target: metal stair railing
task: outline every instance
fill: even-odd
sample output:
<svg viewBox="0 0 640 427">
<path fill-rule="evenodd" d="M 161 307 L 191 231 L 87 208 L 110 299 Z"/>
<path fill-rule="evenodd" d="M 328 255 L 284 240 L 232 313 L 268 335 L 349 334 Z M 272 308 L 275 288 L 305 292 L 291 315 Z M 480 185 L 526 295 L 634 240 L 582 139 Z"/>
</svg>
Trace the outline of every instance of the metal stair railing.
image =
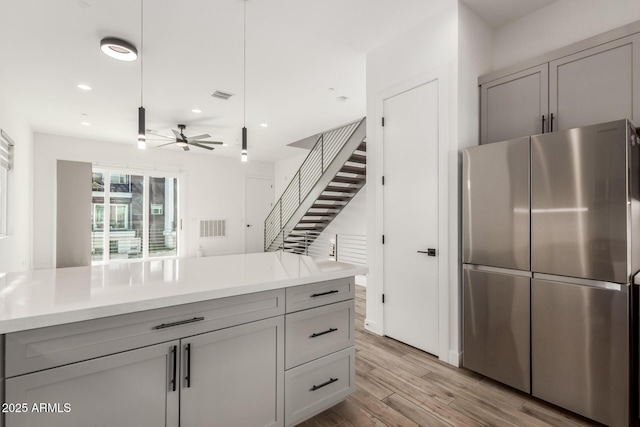
<svg viewBox="0 0 640 427">
<path fill-rule="evenodd" d="M 298 231 L 293 229 L 287 230 L 287 244 L 286 242 L 282 250 L 302 255 L 306 255 L 317 258 L 322 258 L 351 263 L 366 265 L 367 261 L 367 240 L 365 235 L 333 233 L 310 231 Z"/>
<path fill-rule="evenodd" d="M 362 136 L 358 144 L 364 139 L 366 123 L 366 117 L 337 128 L 322 133 L 306 158 L 265 220 L 264 233 L 264 247 L 265 251 L 274 245 L 280 247 L 285 237 L 284 230 L 286 225 L 314 188 L 320 179 L 343 149 L 352 138 Z"/>
</svg>

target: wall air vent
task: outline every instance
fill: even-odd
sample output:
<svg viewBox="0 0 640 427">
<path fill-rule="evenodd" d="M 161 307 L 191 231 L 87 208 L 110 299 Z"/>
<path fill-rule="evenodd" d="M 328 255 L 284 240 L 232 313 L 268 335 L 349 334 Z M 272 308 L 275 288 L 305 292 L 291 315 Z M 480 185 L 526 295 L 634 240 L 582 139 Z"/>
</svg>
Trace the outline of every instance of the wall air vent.
<svg viewBox="0 0 640 427">
<path fill-rule="evenodd" d="M 227 237 L 227 233 L 226 220 L 222 219 L 216 220 L 200 220 L 200 238 L 223 237 Z"/>
<path fill-rule="evenodd" d="M 228 100 L 233 94 L 217 90 L 210 96 L 224 100 Z"/>
</svg>

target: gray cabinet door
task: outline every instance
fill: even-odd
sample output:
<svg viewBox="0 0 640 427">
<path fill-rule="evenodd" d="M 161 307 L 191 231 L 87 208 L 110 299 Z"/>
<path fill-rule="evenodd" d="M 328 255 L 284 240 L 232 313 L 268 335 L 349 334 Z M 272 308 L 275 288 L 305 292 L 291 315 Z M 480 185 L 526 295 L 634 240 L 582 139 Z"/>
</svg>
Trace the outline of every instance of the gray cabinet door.
<svg viewBox="0 0 640 427">
<path fill-rule="evenodd" d="M 622 291 L 535 279 L 531 284 L 532 357 L 532 395 L 607 425 L 616 426 L 629 426 L 629 348 L 628 295 L 626 286 L 621 287 Z"/>
<path fill-rule="evenodd" d="M 243 426 L 247 427 L 284 426 L 284 319 L 280 316 L 268 319 L 183 339 L 181 344 L 182 352 L 181 398 L 180 409 L 180 425 L 189 427 L 212 426 Z"/>
<path fill-rule="evenodd" d="M 549 112 L 554 115 L 553 130 L 561 130 L 621 119 L 628 119 L 637 124 L 640 122 L 640 34 L 630 36 L 570 55 L 551 62 L 549 66 L 549 75 L 550 83 Z"/>
<path fill-rule="evenodd" d="M 474 270 L 465 268 L 463 272 L 463 313 L 464 367 L 528 393 L 530 392 L 530 278 L 498 273 Z"/>
<path fill-rule="evenodd" d="M 481 110 L 480 139 L 482 144 L 507 140 L 515 138 L 543 133 L 543 116 L 547 117 L 548 103 L 548 63 L 501 78 L 486 83 L 481 86 Z"/>
<path fill-rule="evenodd" d="M 529 270 L 530 262 L 529 160 L 529 137 L 468 148 L 463 151 L 463 262 L 473 264 L 522 270 Z"/>
<path fill-rule="evenodd" d="M 174 357 L 171 349 L 179 343 L 175 341 L 152 346 L 7 379 L 6 384 L 6 402 L 27 402 L 27 413 L 6 413 L 6 427 L 47 426 L 51 427 L 122 426 L 178 426 L 179 393 L 178 388 L 174 392 L 170 381 L 173 375 Z"/>
</svg>

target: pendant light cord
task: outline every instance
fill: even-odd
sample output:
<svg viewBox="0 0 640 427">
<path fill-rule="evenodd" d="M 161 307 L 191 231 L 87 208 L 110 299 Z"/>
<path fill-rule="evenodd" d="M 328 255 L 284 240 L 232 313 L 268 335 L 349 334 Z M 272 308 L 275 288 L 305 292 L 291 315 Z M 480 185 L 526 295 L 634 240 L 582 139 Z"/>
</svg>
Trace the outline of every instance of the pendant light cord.
<svg viewBox="0 0 640 427">
<path fill-rule="evenodd" d="M 246 127 L 246 6 L 247 0 L 244 0 L 244 5 L 243 28 L 243 126 Z"/>
<path fill-rule="evenodd" d="M 143 21 L 144 23 L 143 16 L 143 8 L 144 0 L 141 0 L 140 4 L 141 6 L 141 27 L 140 50 L 140 72 L 141 92 L 140 96 L 141 100 L 141 106 L 143 106 L 143 50 L 144 52 L 143 45 L 144 30 Z"/>
</svg>

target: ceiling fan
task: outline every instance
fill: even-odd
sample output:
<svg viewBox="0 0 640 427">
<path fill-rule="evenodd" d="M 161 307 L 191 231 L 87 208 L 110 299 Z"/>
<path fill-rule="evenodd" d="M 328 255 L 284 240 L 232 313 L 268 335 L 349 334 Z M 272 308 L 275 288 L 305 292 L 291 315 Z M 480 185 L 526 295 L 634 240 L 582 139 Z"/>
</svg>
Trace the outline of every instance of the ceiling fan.
<svg viewBox="0 0 640 427">
<path fill-rule="evenodd" d="M 178 124 L 177 126 L 179 130 L 171 129 L 175 136 L 175 141 L 157 146 L 157 147 L 161 147 L 173 144 L 183 148 L 184 151 L 189 151 L 191 146 L 193 146 L 209 150 L 213 150 L 215 148 L 208 145 L 223 145 L 223 142 L 215 141 L 203 141 L 203 139 L 210 138 L 210 134 L 203 134 L 195 136 L 185 136 L 184 132 L 187 126 L 183 124 Z M 161 136 L 165 138 L 170 138 L 166 136 L 154 134 L 154 135 Z"/>
</svg>

